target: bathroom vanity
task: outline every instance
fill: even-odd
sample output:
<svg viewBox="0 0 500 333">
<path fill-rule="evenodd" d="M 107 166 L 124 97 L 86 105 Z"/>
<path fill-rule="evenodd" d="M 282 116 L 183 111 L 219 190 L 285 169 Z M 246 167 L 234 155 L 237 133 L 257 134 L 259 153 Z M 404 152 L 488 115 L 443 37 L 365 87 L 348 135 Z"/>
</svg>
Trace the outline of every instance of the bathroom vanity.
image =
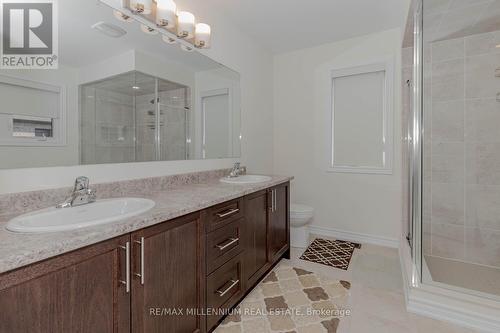
<svg viewBox="0 0 500 333">
<path fill-rule="evenodd" d="M 0 239 L 14 238 L 10 241 L 26 240 L 16 251 L 26 251 L 21 261 L 19 255 L 7 264 L 12 267 L 23 262 L 33 262 L 0 274 L 0 332 L 208 332 L 214 329 L 224 316 L 224 311 L 234 307 L 282 257 L 289 257 L 289 178 L 273 177 L 271 181 L 259 184 L 231 185 L 219 183 L 186 185 L 151 195 L 157 206 L 149 212 L 122 223 L 88 229 L 93 236 L 85 237 L 85 231 L 32 235 L 13 234 L 1 235 Z M 52 239 L 62 254 L 38 261 L 37 257 L 46 257 L 50 244 L 40 245 L 44 239 L 48 242 Z M 92 237 L 98 237 L 99 230 L 103 237 L 114 235 L 109 239 L 92 244 Z M 65 250 L 78 246 L 78 242 L 87 245 L 70 251 Z M 3 261 L 0 268 L 6 267 Z"/>
</svg>

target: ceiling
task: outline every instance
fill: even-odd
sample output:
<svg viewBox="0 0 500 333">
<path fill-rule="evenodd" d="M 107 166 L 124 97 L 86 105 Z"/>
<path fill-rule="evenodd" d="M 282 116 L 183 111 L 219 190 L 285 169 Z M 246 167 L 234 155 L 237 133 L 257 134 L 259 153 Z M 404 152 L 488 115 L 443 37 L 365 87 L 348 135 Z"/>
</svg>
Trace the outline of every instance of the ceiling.
<svg viewBox="0 0 500 333">
<path fill-rule="evenodd" d="M 100 89 L 130 96 L 138 96 L 154 94 L 156 90 L 156 78 L 147 74 L 136 71 L 133 71 L 118 75 L 85 85 L 85 87 Z M 174 90 L 188 87 L 177 83 L 162 79 L 158 79 L 158 91 L 161 92 Z"/>
<path fill-rule="evenodd" d="M 198 12 L 202 9 L 204 10 L 215 9 L 242 31 L 256 40 L 267 49 L 273 53 L 282 53 L 298 49 L 306 48 L 359 36 L 403 26 L 407 15 L 409 0 L 247 0 L 177 0 L 178 5 L 188 4 Z"/>
</svg>

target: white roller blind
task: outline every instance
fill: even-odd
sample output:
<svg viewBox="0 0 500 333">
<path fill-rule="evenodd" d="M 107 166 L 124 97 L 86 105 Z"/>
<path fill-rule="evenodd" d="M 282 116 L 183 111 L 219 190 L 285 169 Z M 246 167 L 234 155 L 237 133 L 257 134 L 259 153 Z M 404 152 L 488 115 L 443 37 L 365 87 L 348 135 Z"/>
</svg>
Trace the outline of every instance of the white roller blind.
<svg viewBox="0 0 500 333">
<path fill-rule="evenodd" d="M 336 172 L 378 173 L 387 174 L 392 173 L 392 110 L 391 106 L 392 96 L 392 66 L 390 62 L 344 69 L 332 71 L 332 86 L 331 113 L 332 117 L 331 138 L 331 149 L 330 170 Z"/>
<path fill-rule="evenodd" d="M 52 91 L 38 89 L 5 83 L 0 83 L 0 100 L 2 102 L 0 106 L 0 113 L 5 114 L 30 116 L 39 117 L 58 118 L 60 113 L 60 94 Z"/>
</svg>

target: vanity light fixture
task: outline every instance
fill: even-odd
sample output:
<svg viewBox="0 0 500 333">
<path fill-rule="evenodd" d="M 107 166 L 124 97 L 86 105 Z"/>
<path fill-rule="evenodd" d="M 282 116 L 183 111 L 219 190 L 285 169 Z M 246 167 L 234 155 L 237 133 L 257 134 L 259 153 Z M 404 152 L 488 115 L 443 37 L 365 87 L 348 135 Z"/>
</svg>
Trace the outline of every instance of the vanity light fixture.
<svg viewBox="0 0 500 333">
<path fill-rule="evenodd" d="M 177 15 L 176 16 L 177 8 L 176 3 L 171 0 L 157 0 L 156 18 L 156 22 L 159 26 L 164 27 L 168 29 L 175 29 L 176 25 Z"/>
<path fill-rule="evenodd" d="M 163 41 L 168 44 L 176 44 L 177 42 L 177 40 L 176 39 L 166 35 L 163 35 L 162 38 Z"/>
<path fill-rule="evenodd" d="M 197 23 L 195 29 L 195 46 L 198 48 L 206 48 L 210 47 L 211 32 L 211 28 L 208 24 L 202 23 Z"/>
<path fill-rule="evenodd" d="M 141 31 L 142 31 L 147 34 L 154 35 L 158 34 L 158 32 L 157 30 L 143 24 L 141 24 Z"/>
<path fill-rule="evenodd" d="M 115 0 L 97 0 L 114 10 L 114 15 L 118 20 L 127 22 L 136 21 L 141 25 L 141 30 L 146 33 L 153 35 L 160 34 L 164 43 L 173 44 L 179 43 L 184 51 L 191 51 L 195 48 L 210 48 L 211 44 L 211 28 L 208 24 L 202 23 L 196 24 L 195 16 L 191 12 L 185 11 L 177 11 L 177 6 L 174 0 L 120 0 L 118 5 Z"/>
<path fill-rule="evenodd" d="M 177 35 L 178 37 L 186 39 L 191 39 L 194 37 L 195 25 L 195 17 L 192 13 L 185 11 L 181 11 L 179 12 L 178 12 Z"/>
<path fill-rule="evenodd" d="M 191 52 L 195 49 L 191 46 L 182 44 L 181 46 L 180 46 L 182 50 L 187 52 Z"/>
<path fill-rule="evenodd" d="M 132 86 L 132 89 L 136 90 L 140 90 L 140 87 L 138 86 Z"/>
<path fill-rule="evenodd" d="M 132 22 L 133 20 L 134 19 L 130 16 L 126 15 L 123 13 L 117 10 L 114 10 L 113 15 L 119 20 L 123 22 Z"/>
<path fill-rule="evenodd" d="M 153 2 L 153 0 L 130 0 L 130 7 L 133 12 L 148 15 L 146 14 L 151 14 L 152 10 Z"/>
</svg>

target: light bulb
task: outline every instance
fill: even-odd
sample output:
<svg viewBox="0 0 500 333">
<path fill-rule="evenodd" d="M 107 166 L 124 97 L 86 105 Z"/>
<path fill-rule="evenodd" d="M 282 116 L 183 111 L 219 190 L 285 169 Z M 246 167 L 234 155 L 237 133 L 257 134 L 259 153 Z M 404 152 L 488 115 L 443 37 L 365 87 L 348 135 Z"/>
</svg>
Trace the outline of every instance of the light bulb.
<svg viewBox="0 0 500 333">
<path fill-rule="evenodd" d="M 152 10 L 153 0 L 130 0 L 130 7 L 132 11 L 143 14 L 151 14 Z"/>
<path fill-rule="evenodd" d="M 176 9 L 177 7 L 174 1 L 170 0 L 157 0 L 156 23 L 161 26 L 165 27 L 169 29 L 174 29 L 176 25 Z"/>
<path fill-rule="evenodd" d="M 199 48 L 206 48 L 210 47 L 211 37 L 211 28 L 208 24 L 202 23 L 198 23 L 197 25 L 196 23 L 195 34 L 195 46 Z"/>
<path fill-rule="evenodd" d="M 195 23 L 195 17 L 192 13 L 184 11 L 180 11 L 178 14 L 178 18 L 177 33 L 179 37 L 183 38 L 190 39 L 194 37 Z"/>
</svg>

